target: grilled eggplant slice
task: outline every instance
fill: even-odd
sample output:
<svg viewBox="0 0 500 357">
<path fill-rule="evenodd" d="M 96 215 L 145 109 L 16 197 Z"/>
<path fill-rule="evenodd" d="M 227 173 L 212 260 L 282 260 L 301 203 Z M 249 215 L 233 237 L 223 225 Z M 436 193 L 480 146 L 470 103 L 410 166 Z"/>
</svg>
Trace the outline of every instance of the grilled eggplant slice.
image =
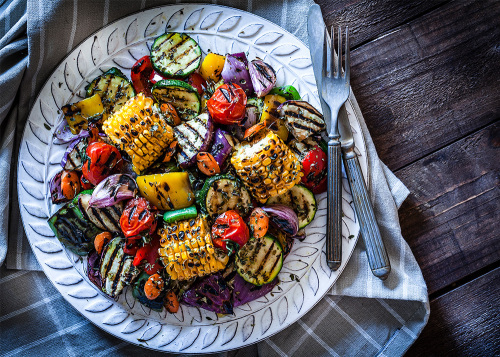
<svg viewBox="0 0 500 357">
<path fill-rule="evenodd" d="M 170 103 L 175 109 L 182 120 L 189 120 L 197 116 L 201 109 L 201 103 L 199 95 L 196 89 L 186 82 L 179 80 L 161 80 L 152 87 L 152 95 L 161 103 Z"/>
<path fill-rule="evenodd" d="M 108 295 L 113 298 L 119 295 L 123 290 L 125 286 L 131 284 L 140 273 L 140 269 L 132 265 L 134 257 L 126 254 L 124 252 L 125 239 L 120 237 L 115 238 L 104 247 L 101 257 L 100 271 L 102 282 L 102 290 Z"/>
<path fill-rule="evenodd" d="M 178 126 L 174 127 L 174 135 L 181 150 L 177 153 L 177 160 L 180 167 L 185 168 L 194 164 L 196 160 L 196 155 L 201 151 L 207 151 L 213 138 L 214 128 L 213 123 L 208 113 L 202 113 L 197 117 Z"/>
<path fill-rule="evenodd" d="M 64 206 L 56 212 L 53 216 L 49 218 L 48 223 L 50 227 L 60 242 L 67 248 L 76 254 L 81 255 L 87 255 L 90 250 L 94 247 L 93 243 L 95 236 L 101 232 L 99 228 L 91 222 L 86 220 L 76 204 L 72 201 Z"/>
<path fill-rule="evenodd" d="M 120 224 L 119 222 L 124 206 L 124 201 L 117 202 L 115 205 L 103 208 L 98 208 L 88 205 L 91 198 L 91 190 L 88 190 L 81 193 L 78 197 L 78 206 L 84 217 L 101 229 L 110 232 L 121 232 Z"/>
<path fill-rule="evenodd" d="M 221 214 L 229 210 L 234 210 L 239 211 L 240 215 L 245 216 L 251 211 L 252 207 L 251 196 L 247 189 L 243 186 L 239 180 L 229 175 L 219 175 L 211 178 L 206 181 L 197 199 L 200 206 L 206 209 L 206 211 L 214 220 Z"/>
<path fill-rule="evenodd" d="M 283 263 L 283 257 L 282 248 L 279 242 L 273 237 L 268 234 L 261 238 L 252 238 L 239 250 L 236 256 L 236 268 L 239 275 L 247 282 L 260 286 L 269 283 L 275 279 L 281 270 Z"/>
<path fill-rule="evenodd" d="M 201 65 L 201 50 L 196 41 L 186 34 L 180 33 L 166 33 L 156 38 L 151 48 L 151 61 L 154 68 L 159 72 L 168 77 L 178 77 L 182 78 L 187 76 L 196 70 Z"/>
<path fill-rule="evenodd" d="M 61 166 L 66 170 L 80 170 L 83 164 L 83 159 L 82 154 L 84 154 L 87 146 L 87 141 L 86 137 L 81 139 L 70 144 L 70 145 L 65 153 L 61 162 Z"/>
<path fill-rule="evenodd" d="M 311 105 L 304 101 L 289 100 L 280 105 L 278 109 L 279 114 L 285 121 L 287 128 L 298 141 L 301 141 L 314 134 L 318 134 L 326 128 L 322 114 Z"/>
<path fill-rule="evenodd" d="M 296 214 L 297 214 L 299 222 L 299 230 L 305 227 L 314 219 L 317 209 L 317 203 L 314 194 L 307 188 L 301 185 L 296 185 L 289 190 L 281 195 L 270 197 L 266 204 L 283 204 L 293 209 Z"/>
<path fill-rule="evenodd" d="M 97 77 L 90 83 L 86 89 L 86 96 L 90 97 L 95 94 L 98 93 L 101 98 L 102 103 L 106 113 L 111 113 L 117 110 L 131 98 L 135 96 L 135 91 L 131 83 L 123 73 L 117 67 L 112 67 L 108 71 Z"/>
</svg>

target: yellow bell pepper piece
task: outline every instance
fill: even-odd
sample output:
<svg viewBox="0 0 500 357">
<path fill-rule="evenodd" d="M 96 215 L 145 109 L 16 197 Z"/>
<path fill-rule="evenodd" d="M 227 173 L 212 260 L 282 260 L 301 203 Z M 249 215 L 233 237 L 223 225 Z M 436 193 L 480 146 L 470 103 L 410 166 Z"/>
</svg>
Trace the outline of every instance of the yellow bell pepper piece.
<svg viewBox="0 0 500 357">
<path fill-rule="evenodd" d="M 67 121 L 70 129 L 73 134 L 77 134 L 83 129 L 87 129 L 88 125 L 88 118 L 97 115 L 103 115 L 104 109 L 100 96 L 96 94 L 79 102 L 68 105 L 62 107 L 62 110 Z"/>
<path fill-rule="evenodd" d="M 174 173 L 154 174 L 150 175 L 138 176 L 136 180 L 141 195 L 147 199 L 148 201 L 161 210 L 175 210 L 188 207 L 194 204 L 195 196 L 191 188 L 189 177 L 187 172 L 172 172 Z"/>
<path fill-rule="evenodd" d="M 213 53 L 208 53 L 202 63 L 200 67 L 200 75 L 207 81 L 211 80 L 212 81 L 217 82 L 221 80 L 221 73 L 224 66 L 225 60 L 225 56 L 220 55 Z"/>
<path fill-rule="evenodd" d="M 266 95 L 264 98 L 264 102 L 263 111 L 261 117 L 261 122 L 265 122 L 269 129 L 276 133 L 283 141 L 287 141 L 289 133 L 283 120 L 279 118 L 279 114 L 277 113 L 277 109 L 282 103 L 286 101 L 285 97 L 278 95 Z"/>
</svg>

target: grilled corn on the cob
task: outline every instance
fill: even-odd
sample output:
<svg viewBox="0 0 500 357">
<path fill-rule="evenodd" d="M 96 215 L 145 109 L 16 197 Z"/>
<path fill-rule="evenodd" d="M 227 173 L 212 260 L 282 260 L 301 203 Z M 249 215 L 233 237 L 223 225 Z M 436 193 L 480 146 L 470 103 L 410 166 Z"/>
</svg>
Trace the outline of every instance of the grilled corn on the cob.
<svg viewBox="0 0 500 357">
<path fill-rule="evenodd" d="M 258 132 L 250 142 L 243 142 L 238 145 L 231 158 L 231 162 L 236 170 L 238 175 L 249 189 L 253 196 L 263 203 L 270 197 L 284 193 L 300 181 L 303 174 L 301 164 L 292 152 L 287 146 L 276 134 L 269 130 L 265 129 Z"/>
<path fill-rule="evenodd" d="M 154 101 L 141 93 L 130 99 L 117 111 L 103 123 L 103 129 L 110 139 L 130 156 L 135 173 L 140 173 L 156 161 L 168 147 L 174 139 L 173 129 L 168 124 L 165 118 L 157 107 L 153 105 Z"/>
<path fill-rule="evenodd" d="M 215 250 L 211 238 L 208 224 L 205 217 L 199 216 L 197 218 L 189 220 L 183 220 L 166 226 L 158 231 L 161 238 L 160 242 L 161 246 L 159 253 L 167 272 L 170 276 L 172 280 L 187 280 L 196 277 L 200 277 L 217 272 L 225 267 L 228 261 L 228 256 L 224 254 L 219 254 Z"/>
</svg>

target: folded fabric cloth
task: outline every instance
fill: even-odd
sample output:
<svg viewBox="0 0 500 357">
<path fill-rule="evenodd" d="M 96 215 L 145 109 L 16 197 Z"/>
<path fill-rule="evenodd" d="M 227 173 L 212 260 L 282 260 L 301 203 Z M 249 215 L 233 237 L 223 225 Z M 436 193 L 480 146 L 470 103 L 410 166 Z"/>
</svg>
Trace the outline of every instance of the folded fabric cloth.
<svg viewBox="0 0 500 357">
<path fill-rule="evenodd" d="M 258 344 L 225 354 L 243 356 L 327 355 L 377 355 L 395 356 L 402 355 L 415 340 L 427 322 L 429 307 L 426 286 L 419 268 L 410 249 L 401 235 L 397 210 L 409 193 L 405 186 L 379 159 L 365 123 L 360 120 L 368 153 L 371 198 L 392 265 L 392 272 L 384 283 L 371 274 L 361 239 L 346 268 L 328 296 L 300 320 L 282 332 Z M 40 270 L 25 236 L 18 208 L 16 180 L 17 155 L 25 121 L 36 95 L 55 66 L 70 50 L 96 30 L 114 20 L 145 8 L 171 3 L 167 1 L 137 1 L 109 0 L 98 2 L 56 0 L 51 2 L 8 0 L 0 3 L 0 124 L 1 128 L 0 161 L 0 215 L 0 266 L 6 257 L 6 267 L 10 269 Z M 0 330 L 0 350 L 8 355 L 21 354 L 51 354 L 90 355 L 126 352 L 140 354 L 141 348 L 121 341 L 94 326 L 65 302 L 43 274 L 38 272 L 10 271 L 3 267 L 0 271 Z M 258 1 L 254 0 L 223 0 L 216 3 L 253 12 L 283 27 L 307 43 L 306 20 L 311 0 Z M 94 336 L 92 343 L 81 343 L 80 336 Z M 358 117 L 362 117 L 357 101 L 352 98 Z"/>
</svg>

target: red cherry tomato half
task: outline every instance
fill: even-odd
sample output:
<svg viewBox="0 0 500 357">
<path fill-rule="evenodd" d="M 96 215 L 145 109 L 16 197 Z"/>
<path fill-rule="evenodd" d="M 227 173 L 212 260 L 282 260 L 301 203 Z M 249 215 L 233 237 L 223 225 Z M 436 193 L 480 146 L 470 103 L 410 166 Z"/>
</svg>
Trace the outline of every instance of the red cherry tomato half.
<svg viewBox="0 0 500 357">
<path fill-rule="evenodd" d="M 242 218 L 237 211 L 231 210 L 218 216 L 212 228 L 212 239 L 215 246 L 222 249 L 226 252 L 232 253 L 242 247 L 248 240 L 250 236 L 249 229 Z"/>
<path fill-rule="evenodd" d="M 153 74 L 154 70 L 150 60 L 150 56 L 144 56 L 137 61 L 133 66 L 131 70 L 131 78 L 134 89 L 138 93 L 142 92 L 146 95 L 151 95 L 151 89 L 152 85 L 150 79 Z"/>
<path fill-rule="evenodd" d="M 197 90 L 199 95 L 202 95 L 204 92 L 207 84 L 206 82 L 201 75 L 195 72 L 193 73 L 187 77 L 186 82 L 189 84 Z"/>
<path fill-rule="evenodd" d="M 146 199 L 140 197 L 129 200 L 120 218 L 120 226 L 125 237 L 134 237 L 142 235 L 155 233 L 154 232 L 157 223 L 156 218 L 156 207 L 152 206 Z"/>
<path fill-rule="evenodd" d="M 207 102 L 207 107 L 210 114 L 214 121 L 220 124 L 225 124 L 227 125 L 240 123 L 245 116 L 247 97 L 242 88 L 236 84 L 230 83 L 219 86 L 212 96 Z"/>
<path fill-rule="evenodd" d="M 120 167 L 122 159 L 121 155 L 116 147 L 102 142 L 91 142 L 86 149 L 86 154 L 87 158 L 82 167 L 82 173 L 85 179 L 87 179 L 92 185 L 96 185 L 114 172 L 118 168 Z"/>
<path fill-rule="evenodd" d="M 320 193 L 326 191 L 327 163 L 327 154 L 317 145 L 315 148 L 307 153 L 302 161 L 302 171 L 305 173 L 301 180 L 304 185 L 315 193 Z"/>
</svg>

